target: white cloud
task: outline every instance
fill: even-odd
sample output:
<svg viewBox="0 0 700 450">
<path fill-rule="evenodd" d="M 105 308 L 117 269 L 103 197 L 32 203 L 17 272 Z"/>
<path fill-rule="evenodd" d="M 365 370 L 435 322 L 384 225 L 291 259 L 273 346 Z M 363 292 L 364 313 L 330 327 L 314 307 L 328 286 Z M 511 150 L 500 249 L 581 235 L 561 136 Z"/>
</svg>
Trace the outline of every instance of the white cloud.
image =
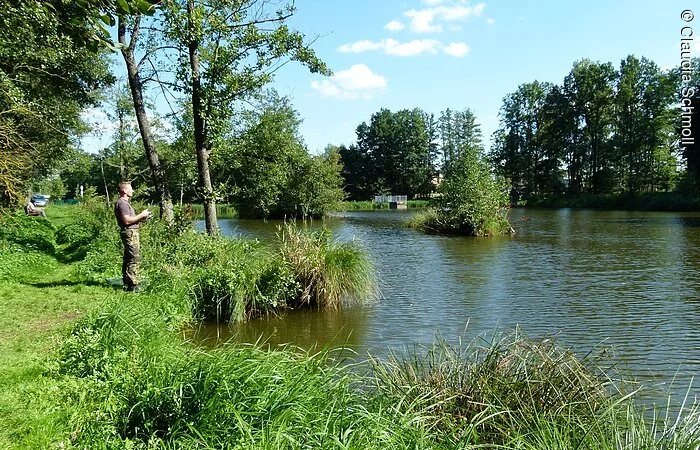
<svg viewBox="0 0 700 450">
<path fill-rule="evenodd" d="M 356 64 L 345 70 L 339 71 L 329 78 L 319 81 L 313 81 L 310 86 L 324 97 L 334 97 L 342 99 L 370 99 L 377 93 L 383 91 L 386 87 L 387 83 L 384 77 L 371 71 L 369 67 L 363 64 Z"/>
<path fill-rule="evenodd" d="M 436 40 L 431 40 L 413 40 L 409 42 L 403 43 L 393 40 L 387 40 L 387 44 L 384 51 L 388 54 L 398 56 L 414 56 L 426 52 L 435 54 L 440 44 L 440 42 Z"/>
<path fill-rule="evenodd" d="M 491 25 L 495 23 L 495 20 L 492 18 L 487 18 L 486 21 L 487 24 Z"/>
<path fill-rule="evenodd" d="M 470 51 L 470 47 L 466 43 L 460 42 L 453 42 L 448 45 L 443 47 L 443 51 L 447 54 L 451 56 L 458 57 L 462 57 L 466 55 Z"/>
<path fill-rule="evenodd" d="M 395 39 L 390 38 L 377 41 L 362 40 L 350 44 L 346 44 L 338 47 L 338 51 L 345 53 L 361 53 L 369 51 L 381 51 L 389 55 L 405 57 L 416 56 L 425 53 L 436 54 L 440 51 L 454 57 L 463 57 L 469 53 L 470 48 L 465 42 L 453 42 L 447 45 L 443 45 L 439 40 L 431 39 L 414 40 L 403 43 Z"/>
<path fill-rule="evenodd" d="M 375 42 L 368 40 L 362 40 L 349 44 L 345 44 L 340 46 L 337 50 L 342 53 L 360 53 L 368 51 L 378 50 L 384 47 L 384 41 Z"/>
<path fill-rule="evenodd" d="M 442 32 L 442 26 L 434 24 L 436 12 L 436 8 L 428 8 L 430 9 L 418 10 L 412 9 L 404 13 L 411 21 L 411 31 L 422 33 L 435 32 Z"/>
<path fill-rule="evenodd" d="M 405 25 L 401 22 L 396 20 L 392 20 L 384 26 L 384 28 L 390 31 L 400 31 L 404 29 Z"/>
<path fill-rule="evenodd" d="M 398 40 L 389 38 L 378 41 L 373 41 L 365 40 L 343 45 L 337 48 L 339 52 L 346 53 L 360 53 L 368 51 L 373 51 L 380 50 L 389 55 L 402 56 L 415 56 L 419 54 L 427 52 L 436 54 L 441 44 L 439 41 L 431 39 L 419 40 L 413 40 L 408 42 L 402 43 Z"/>
<path fill-rule="evenodd" d="M 436 22 L 446 22 L 463 21 L 471 17 L 475 17 L 481 15 L 486 5 L 484 2 L 473 6 L 465 6 L 461 4 L 455 4 L 448 6 L 437 6 L 418 10 L 412 9 L 405 12 L 404 15 L 410 19 L 410 29 L 415 32 L 423 33 L 432 32 L 442 32 L 443 28 L 442 24 Z M 423 2 L 432 5 L 439 5 L 443 2 L 429 0 L 428 2 Z"/>
</svg>

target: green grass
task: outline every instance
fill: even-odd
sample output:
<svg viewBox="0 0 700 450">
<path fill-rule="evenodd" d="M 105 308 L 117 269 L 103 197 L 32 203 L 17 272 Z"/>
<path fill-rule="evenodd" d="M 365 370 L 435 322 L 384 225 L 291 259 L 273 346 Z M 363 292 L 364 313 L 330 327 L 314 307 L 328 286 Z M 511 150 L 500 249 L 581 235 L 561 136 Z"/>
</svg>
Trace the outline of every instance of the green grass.
<svg viewBox="0 0 700 450">
<path fill-rule="evenodd" d="M 108 249 L 109 239 L 91 244 L 84 260 L 72 263 L 63 253 L 84 235 L 65 232 L 67 242 L 58 245 L 52 237 L 78 217 L 75 210 L 52 210 L 50 226 L 23 216 L 5 216 L 0 247 L 0 417 L 0 448 L 17 449 L 177 449 L 451 449 L 697 449 L 700 444 L 700 412 L 691 399 L 680 416 L 666 415 L 670 408 L 649 412 L 634 403 L 634 392 L 616 371 L 614 362 L 597 353 L 579 357 L 550 339 L 532 340 L 519 331 L 485 337 L 457 347 L 438 340 L 434 346 L 355 365 L 354 371 L 331 350 L 310 354 L 291 348 L 269 351 L 254 345 L 227 345 L 208 351 L 182 339 L 180 329 L 194 318 L 189 281 L 170 281 L 188 273 L 185 266 L 204 267 L 234 251 L 258 260 L 257 251 L 274 261 L 276 248 L 248 242 L 238 249 L 194 233 L 167 240 L 157 223 L 147 225 L 144 236 L 144 254 L 151 259 L 147 273 L 156 288 L 141 294 L 126 294 L 110 286 L 101 268 L 119 264 L 118 242 L 114 254 Z M 324 230 L 314 233 L 286 227 L 279 247 L 290 245 L 288 261 L 307 258 L 325 261 L 321 294 L 342 297 L 344 280 L 328 282 L 326 271 L 336 277 L 347 264 L 356 264 L 356 255 L 329 256 L 332 243 Z M 309 271 L 288 268 L 292 280 Z M 34 245 L 26 241 L 32 236 L 52 246 Z M 280 274 L 271 272 L 268 282 L 274 283 Z"/>
</svg>

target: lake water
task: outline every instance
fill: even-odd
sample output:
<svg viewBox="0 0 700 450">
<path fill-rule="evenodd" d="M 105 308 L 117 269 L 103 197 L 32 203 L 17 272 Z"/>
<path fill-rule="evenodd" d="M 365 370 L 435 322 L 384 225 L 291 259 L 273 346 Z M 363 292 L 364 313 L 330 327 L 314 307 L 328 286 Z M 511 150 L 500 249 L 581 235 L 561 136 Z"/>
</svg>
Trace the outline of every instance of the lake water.
<svg viewBox="0 0 700 450">
<path fill-rule="evenodd" d="M 289 343 L 302 347 L 345 345 L 362 354 L 384 355 L 390 350 L 403 351 L 415 344 L 430 344 L 438 335 L 451 342 L 473 339 L 477 335 L 519 327 L 533 339 L 555 334 L 559 343 L 581 354 L 602 346 L 608 348 L 629 374 L 653 390 L 670 390 L 678 400 L 690 389 L 690 397 L 700 397 L 700 380 L 691 381 L 700 371 L 700 214 L 686 213 L 620 212 L 561 209 L 557 210 L 514 209 L 510 217 L 517 234 L 511 237 L 473 238 L 426 235 L 404 226 L 412 211 L 347 212 L 325 220 L 339 240 L 354 240 L 371 254 L 378 271 L 382 297 L 374 304 L 330 312 L 291 312 L 280 317 L 264 318 L 228 328 L 205 329 L 200 334 L 208 339 L 253 341 L 264 340 L 273 345 Z M 277 222 L 222 220 L 220 224 L 223 234 L 268 239 L 275 237 Z"/>
</svg>

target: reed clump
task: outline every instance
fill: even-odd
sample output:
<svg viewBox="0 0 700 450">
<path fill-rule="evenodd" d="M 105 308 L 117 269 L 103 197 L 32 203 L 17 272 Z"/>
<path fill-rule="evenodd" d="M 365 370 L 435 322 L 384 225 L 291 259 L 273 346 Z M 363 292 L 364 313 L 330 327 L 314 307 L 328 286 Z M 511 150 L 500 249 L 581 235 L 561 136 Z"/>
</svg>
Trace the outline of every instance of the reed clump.
<svg viewBox="0 0 700 450">
<path fill-rule="evenodd" d="M 313 230 L 300 227 L 293 223 L 287 222 L 278 230 L 279 252 L 282 259 L 288 266 L 299 288 L 293 300 L 292 307 L 307 306 L 323 309 L 340 309 L 346 301 L 365 301 L 373 298 L 377 292 L 373 265 L 366 253 L 353 243 L 332 242 L 330 231 L 324 227 Z"/>
<path fill-rule="evenodd" d="M 601 355 L 592 353 L 580 358 L 551 339 L 532 340 L 518 330 L 508 333 L 494 334 L 490 340 L 479 338 L 465 345 L 453 346 L 441 340 L 426 349 L 416 348 L 402 356 L 392 355 L 386 360 L 372 359 L 374 388 L 387 403 L 399 405 L 401 410 L 418 414 L 426 427 L 436 431 L 439 443 L 456 448 L 474 448 L 491 445 L 501 448 L 528 449 L 666 449 L 691 450 L 700 445 L 700 419 L 697 406 L 693 406 L 673 420 L 669 417 L 653 419 L 651 423 L 644 423 L 645 411 L 635 410 L 633 398 L 636 389 L 621 377 L 612 361 Z"/>
</svg>

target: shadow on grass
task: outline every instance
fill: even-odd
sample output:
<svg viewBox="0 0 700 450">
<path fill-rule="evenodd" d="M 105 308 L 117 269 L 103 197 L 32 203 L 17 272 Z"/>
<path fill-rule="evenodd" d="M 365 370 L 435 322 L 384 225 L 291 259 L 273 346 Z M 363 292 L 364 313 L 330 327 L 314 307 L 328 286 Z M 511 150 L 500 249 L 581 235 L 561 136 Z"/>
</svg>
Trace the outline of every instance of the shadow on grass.
<svg viewBox="0 0 700 450">
<path fill-rule="evenodd" d="M 82 285 L 89 286 L 110 287 L 117 288 L 111 284 L 107 282 L 100 282 L 92 280 L 84 281 L 58 280 L 59 281 L 43 282 L 31 282 L 23 283 L 34 287 L 41 288 L 46 288 L 66 286 L 75 286 Z"/>
</svg>

